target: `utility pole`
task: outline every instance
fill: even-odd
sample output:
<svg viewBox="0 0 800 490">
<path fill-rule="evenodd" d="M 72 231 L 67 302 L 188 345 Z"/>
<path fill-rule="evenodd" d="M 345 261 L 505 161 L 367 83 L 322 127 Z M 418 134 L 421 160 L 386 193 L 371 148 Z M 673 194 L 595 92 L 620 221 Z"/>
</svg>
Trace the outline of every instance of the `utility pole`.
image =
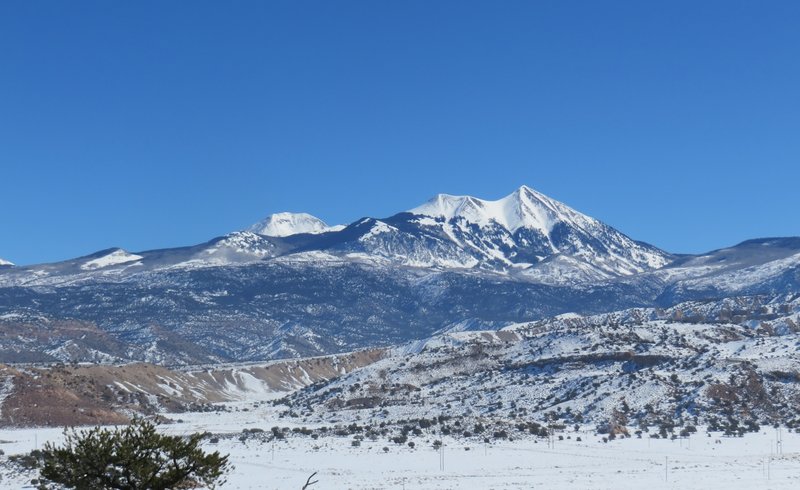
<svg viewBox="0 0 800 490">
<path fill-rule="evenodd" d="M 769 481 L 771 478 L 771 461 L 772 457 L 771 455 L 767 461 L 767 477 Z"/>
</svg>

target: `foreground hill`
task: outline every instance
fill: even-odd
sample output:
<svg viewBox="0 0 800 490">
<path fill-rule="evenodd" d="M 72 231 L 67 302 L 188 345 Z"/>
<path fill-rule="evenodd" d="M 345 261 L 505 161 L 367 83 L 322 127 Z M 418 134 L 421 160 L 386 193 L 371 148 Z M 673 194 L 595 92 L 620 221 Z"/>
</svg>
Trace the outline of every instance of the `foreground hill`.
<svg viewBox="0 0 800 490">
<path fill-rule="evenodd" d="M 769 424 L 800 428 L 796 407 L 800 405 L 800 295 L 742 297 L 711 302 L 685 302 L 670 308 L 639 308 L 585 317 L 573 314 L 509 326 L 501 330 L 451 332 L 388 348 L 331 356 L 248 365 L 214 365 L 176 369 L 145 364 L 5 367 L 0 372 L 2 396 L 0 423 L 7 425 L 52 425 L 120 422 L 132 413 L 161 414 L 226 409 L 225 403 L 245 400 L 252 404 L 271 399 L 293 424 L 402 427 L 411 421 L 451 420 L 448 431 L 459 434 L 478 424 L 511 434 L 537 429 L 543 424 L 596 426 L 631 431 L 638 427 L 674 428 L 701 424 L 734 433 Z"/>
<path fill-rule="evenodd" d="M 474 421 L 482 419 L 507 422 L 532 419 L 570 425 L 587 423 L 626 426 L 680 426 L 699 423 L 732 430 L 774 423 L 800 428 L 797 408 L 800 404 L 800 295 L 774 297 L 748 297 L 709 303 L 687 302 L 668 309 L 635 309 L 587 317 L 571 315 L 511 326 L 499 331 L 450 333 L 395 349 L 391 355 L 336 380 L 304 388 L 288 398 L 287 405 L 309 421 L 406 420 L 444 417 Z"/>
<path fill-rule="evenodd" d="M 108 424 L 124 423 L 134 414 L 151 416 L 168 412 L 206 411 L 225 410 L 210 404 L 246 399 L 252 402 L 281 396 L 316 382 L 333 379 L 380 359 L 385 353 L 380 350 L 369 350 L 341 355 L 249 365 L 197 367 L 179 370 L 143 363 L 112 365 L 0 366 L 0 426 L 54 426 Z"/>
</svg>

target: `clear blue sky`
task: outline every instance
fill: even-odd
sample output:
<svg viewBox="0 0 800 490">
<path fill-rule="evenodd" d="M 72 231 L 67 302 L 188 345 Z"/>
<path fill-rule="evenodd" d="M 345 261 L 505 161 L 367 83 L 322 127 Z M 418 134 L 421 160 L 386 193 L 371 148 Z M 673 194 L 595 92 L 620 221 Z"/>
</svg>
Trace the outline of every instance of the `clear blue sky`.
<svg viewBox="0 0 800 490">
<path fill-rule="evenodd" d="M 198 243 L 248 225 L 275 211 L 306 211 L 335 224 L 367 216 L 384 217 L 412 207 L 439 192 L 497 199 L 525 183 L 635 237 L 673 252 L 700 252 L 763 236 L 800 235 L 800 2 L 794 1 L 609 1 L 415 1 L 57 2 L 17 0 L 0 3 L 0 257 L 22 264 L 66 259 L 116 245 L 133 251 Z"/>
</svg>

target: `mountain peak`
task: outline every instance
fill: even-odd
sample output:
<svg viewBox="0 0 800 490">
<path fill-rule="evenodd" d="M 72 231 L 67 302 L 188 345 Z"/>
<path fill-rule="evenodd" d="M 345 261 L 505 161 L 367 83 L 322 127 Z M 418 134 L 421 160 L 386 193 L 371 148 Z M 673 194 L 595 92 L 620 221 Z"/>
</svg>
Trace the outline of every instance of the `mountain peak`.
<svg viewBox="0 0 800 490">
<path fill-rule="evenodd" d="M 466 242 L 468 254 L 480 249 L 486 257 L 517 263 L 541 263 L 546 257 L 561 256 L 560 262 L 577 260 L 584 267 L 608 276 L 626 275 L 663 266 L 669 259 L 668 254 L 649 245 L 636 242 L 613 228 L 533 189 L 523 185 L 507 196 L 493 201 L 467 196 L 438 195 L 422 205 L 410 210 L 410 214 L 444 219 L 444 223 L 438 224 L 443 234 L 460 246 Z M 480 230 L 472 229 L 475 224 Z M 501 254 L 500 250 L 510 250 Z"/>
<path fill-rule="evenodd" d="M 4 260 L 5 259 L 0 258 L 0 266 L 13 266 L 14 264 L 12 262 Z"/>
<path fill-rule="evenodd" d="M 521 228 L 529 228 L 548 234 L 558 221 L 578 221 L 582 223 L 595 221 L 590 218 L 547 196 L 527 186 L 523 185 L 512 193 L 498 200 L 490 201 L 468 196 L 455 196 L 447 194 L 439 194 L 422 205 L 408 211 L 413 214 L 444 218 L 448 220 L 455 218 L 461 218 L 469 222 L 484 226 L 493 222 L 503 227 L 512 233 Z"/>
<path fill-rule="evenodd" d="M 265 219 L 249 227 L 246 231 L 266 236 L 283 237 L 303 233 L 317 234 L 332 230 L 323 220 L 306 213 L 299 213 L 283 212 L 270 215 Z"/>
</svg>

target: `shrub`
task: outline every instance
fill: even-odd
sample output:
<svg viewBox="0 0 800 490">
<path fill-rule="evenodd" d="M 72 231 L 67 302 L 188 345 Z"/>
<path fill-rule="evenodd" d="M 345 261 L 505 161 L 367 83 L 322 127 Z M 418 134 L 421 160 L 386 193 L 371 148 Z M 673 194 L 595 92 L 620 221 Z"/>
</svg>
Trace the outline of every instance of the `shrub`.
<svg viewBox="0 0 800 490">
<path fill-rule="evenodd" d="M 406 436 L 402 435 L 398 436 L 396 436 L 391 439 L 394 443 L 399 444 L 404 444 L 406 443 L 408 439 Z"/>
</svg>

